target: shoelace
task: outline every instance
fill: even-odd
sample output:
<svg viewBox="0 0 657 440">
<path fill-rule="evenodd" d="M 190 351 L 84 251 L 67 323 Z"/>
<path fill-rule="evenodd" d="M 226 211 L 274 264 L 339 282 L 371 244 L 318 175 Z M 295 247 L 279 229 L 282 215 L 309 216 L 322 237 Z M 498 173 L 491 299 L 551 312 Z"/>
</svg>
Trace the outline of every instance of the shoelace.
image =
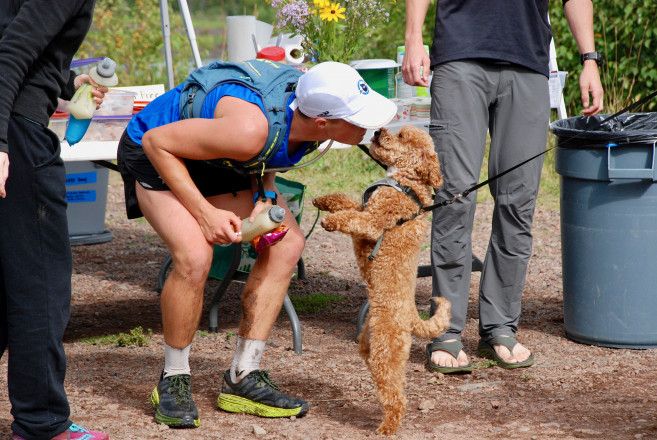
<svg viewBox="0 0 657 440">
<path fill-rule="evenodd" d="M 71 424 L 71 425 L 69 428 L 70 431 L 75 432 L 80 432 L 84 433 L 85 432 L 89 432 L 89 431 L 77 425 L 73 424 Z"/>
<path fill-rule="evenodd" d="M 191 401 L 191 389 L 190 380 L 189 376 L 177 375 L 170 378 L 170 385 L 169 392 L 174 395 L 174 399 L 177 404 L 187 403 Z"/>
<path fill-rule="evenodd" d="M 268 370 L 262 370 L 258 373 L 258 377 L 269 386 L 273 389 L 277 391 L 280 391 L 279 387 L 275 384 L 273 380 L 270 378 Z"/>
</svg>

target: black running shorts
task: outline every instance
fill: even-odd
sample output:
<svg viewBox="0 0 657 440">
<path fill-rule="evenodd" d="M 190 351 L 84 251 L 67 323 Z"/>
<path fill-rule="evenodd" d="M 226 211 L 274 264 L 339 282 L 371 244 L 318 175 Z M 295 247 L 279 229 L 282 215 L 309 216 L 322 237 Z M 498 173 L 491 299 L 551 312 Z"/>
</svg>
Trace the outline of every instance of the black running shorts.
<svg viewBox="0 0 657 440">
<path fill-rule="evenodd" d="M 158 191 L 169 191 L 170 189 L 164 182 L 155 169 L 140 145 L 135 143 L 125 131 L 118 145 L 117 162 L 124 184 L 126 211 L 128 219 L 142 217 L 143 215 L 138 205 L 135 186 L 137 181 L 144 189 Z M 203 195 L 207 197 L 229 193 L 235 194 L 239 191 L 251 189 L 251 181 L 248 176 L 244 176 L 232 170 L 215 166 L 203 161 L 184 159 L 185 163 L 193 181 Z"/>
</svg>

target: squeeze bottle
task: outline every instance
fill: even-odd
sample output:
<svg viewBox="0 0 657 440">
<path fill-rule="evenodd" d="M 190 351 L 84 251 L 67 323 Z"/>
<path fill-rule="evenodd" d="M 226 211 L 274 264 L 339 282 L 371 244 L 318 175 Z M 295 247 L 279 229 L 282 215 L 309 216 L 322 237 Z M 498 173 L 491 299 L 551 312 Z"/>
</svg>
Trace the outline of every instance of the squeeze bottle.
<svg viewBox="0 0 657 440">
<path fill-rule="evenodd" d="M 274 230 L 281 225 L 285 216 L 285 209 L 279 206 L 274 205 L 258 214 L 252 223 L 247 219 L 242 220 L 242 242 L 250 242 L 258 236 Z"/>
<path fill-rule="evenodd" d="M 92 91 L 94 87 L 89 83 L 84 83 L 76 92 L 68 104 L 67 109 L 70 115 L 65 137 L 68 142 L 71 146 L 81 140 L 86 132 L 96 108 Z M 115 72 L 116 62 L 108 58 L 104 58 L 98 65 L 90 70 L 89 75 L 93 81 L 102 86 L 109 87 L 118 85 L 118 78 Z"/>
</svg>

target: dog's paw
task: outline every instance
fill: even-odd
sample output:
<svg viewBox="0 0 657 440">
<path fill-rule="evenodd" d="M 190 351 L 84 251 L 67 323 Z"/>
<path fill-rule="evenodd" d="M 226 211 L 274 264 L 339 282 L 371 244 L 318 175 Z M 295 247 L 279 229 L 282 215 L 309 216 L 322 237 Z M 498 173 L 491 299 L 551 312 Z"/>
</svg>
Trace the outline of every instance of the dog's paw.
<svg viewBox="0 0 657 440">
<path fill-rule="evenodd" d="M 327 211 L 332 213 L 340 211 L 362 210 L 362 204 L 346 195 L 341 193 L 335 193 L 322 196 L 313 199 L 313 205 L 323 211 Z"/>
<path fill-rule="evenodd" d="M 324 195 L 326 196 L 321 196 L 313 199 L 312 202 L 315 207 L 322 211 L 330 211 L 330 195 Z"/>
<path fill-rule="evenodd" d="M 321 225 L 325 230 L 329 232 L 333 232 L 337 230 L 338 228 L 338 224 L 337 219 L 333 216 L 330 215 L 325 217 L 321 220 Z"/>
</svg>

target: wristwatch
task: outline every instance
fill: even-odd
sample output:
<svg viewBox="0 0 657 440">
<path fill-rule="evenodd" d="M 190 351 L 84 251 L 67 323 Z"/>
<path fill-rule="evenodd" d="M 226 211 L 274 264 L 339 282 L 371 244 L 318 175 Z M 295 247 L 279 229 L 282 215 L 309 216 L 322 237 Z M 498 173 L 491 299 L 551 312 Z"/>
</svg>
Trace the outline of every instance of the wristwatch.
<svg viewBox="0 0 657 440">
<path fill-rule="evenodd" d="M 585 53 L 580 55 L 580 61 L 583 66 L 585 60 L 595 60 L 598 66 L 601 66 L 603 60 L 601 51 L 595 51 L 597 52 L 593 52 Z"/>
</svg>

